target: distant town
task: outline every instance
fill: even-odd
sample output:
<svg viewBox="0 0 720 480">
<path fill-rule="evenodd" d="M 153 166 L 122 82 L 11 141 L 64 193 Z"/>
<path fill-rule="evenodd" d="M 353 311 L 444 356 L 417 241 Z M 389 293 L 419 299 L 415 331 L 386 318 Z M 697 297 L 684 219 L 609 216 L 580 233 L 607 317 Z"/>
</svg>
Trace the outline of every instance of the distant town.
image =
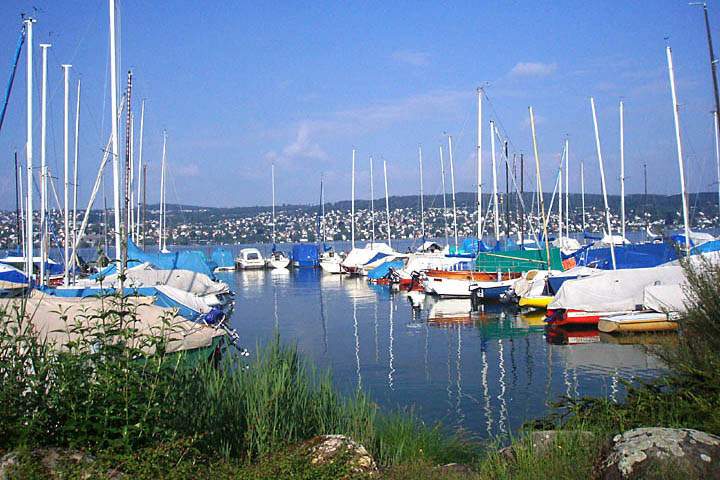
<svg viewBox="0 0 720 480">
<path fill-rule="evenodd" d="M 267 243 L 272 242 L 272 215 L 270 207 L 249 207 L 219 208 L 167 205 L 167 245 L 197 245 Z M 318 205 L 284 205 L 276 207 L 275 240 L 280 243 L 351 240 L 350 201 L 343 201 L 324 205 L 324 218 Z M 626 198 L 626 231 L 645 231 L 648 226 L 657 232 L 682 228 L 682 218 L 680 196 L 631 195 Z M 423 238 L 418 196 L 398 196 L 390 198 L 390 236 L 395 239 Z M 520 233 L 520 212 L 536 212 L 530 218 L 533 225 L 538 225 L 537 204 L 532 193 L 526 193 L 523 199 L 524 210 L 518 197 L 499 195 L 499 233 L 517 238 Z M 444 209 L 442 196 L 425 196 L 425 238 L 441 238 L 454 235 L 452 201 L 448 194 Z M 378 199 L 372 216 L 369 200 L 356 201 L 356 240 L 371 240 L 374 220 L 376 240 L 387 238 L 387 222 L 384 199 Z M 698 230 L 714 230 L 720 226 L 717 193 L 712 193 L 691 194 L 689 203 L 692 228 Z M 80 247 L 105 247 L 107 238 L 111 242 L 113 219 L 112 211 L 92 210 Z M 474 194 L 461 192 L 456 199 L 458 237 L 475 236 L 477 229 L 477 211 Z M 599 233 L 606 229 L 602 196 L 586 194 L 585 231 Z M 0 216 L 0 248 L 11 249 L 18 244 L 16 211 L 1 211 Z M 139 242 L 151 245 L 157 245 L 159 211 L 157 205 L 147 205 Z M 583 232 L 582 196 L 573 193 L 570 197 L 569 230 L 571 235 Z M 51 246 L 62 244 L 63 232 L 60 212 L 52 211 L 48 225 Z M 492 236 L 494 231 L 493 198 L 489 195 L 483 197 L 484 235 Z M 546 194 L 544 201 L 546 210 L 553 204 L 548 228 L 552 233 L 558 229 L 558 199 Z M 614 233 L 620 230 L 620 198 L 612 195 L 608 200 Z M 77 222 L 78 230 L 83 220 L 79 211 Z M 527 234 L 528 224 L 525 220 L 524 229 Z"/>
</svg>

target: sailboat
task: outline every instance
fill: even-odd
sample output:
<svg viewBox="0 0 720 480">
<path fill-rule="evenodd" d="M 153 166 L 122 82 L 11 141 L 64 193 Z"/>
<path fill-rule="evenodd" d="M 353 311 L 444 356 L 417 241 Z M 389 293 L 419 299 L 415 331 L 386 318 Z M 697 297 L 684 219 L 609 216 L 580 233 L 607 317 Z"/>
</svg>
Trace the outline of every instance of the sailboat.
<svg viewBox="0 0 720 480">
<path fill-rule="evenodd" d="M 335 251 L 333 247 L 328 247 L 326 243 L 327 238 L 326 235 L 325 206 L 323 178 L 321 174 L 321 193 L 320 198 L 319 221 L 318 226 L 319 232 L 319 237 L 321 240 L 322 250 L 320 254 L 319 264 L 324 273 L 337 274 L 342 273 L 341 264 L 344 258 L 344 255 Z"/>
<path fill-rule="evenodd" d="M 344 273 L 360 275 L 363 274 L 363 267 L 375 257 L 378 255 L 389 255 L 395 253 L 390 246 L 384 243 L 372 241 L 363 248 L 355 247 L 355 160 L 356 150 L 353 148 L 352 157 L 351 190 L 351 243 L 352 249 L 341 263 L 341 269 Z M 371 188 L 373 186 L 371 177 Z"/>
<path fill-rule="evenodd" d="M 266 264 L 267 268 L 278 269 L 286 268 L 290 265 L 290 260 L 283 252 L 276 249 L 276 227 L 275 204 L 275 173 L 274 162 L 271 166 L 272 199 L 272 253 L 266 260 Z"/>
</svg>

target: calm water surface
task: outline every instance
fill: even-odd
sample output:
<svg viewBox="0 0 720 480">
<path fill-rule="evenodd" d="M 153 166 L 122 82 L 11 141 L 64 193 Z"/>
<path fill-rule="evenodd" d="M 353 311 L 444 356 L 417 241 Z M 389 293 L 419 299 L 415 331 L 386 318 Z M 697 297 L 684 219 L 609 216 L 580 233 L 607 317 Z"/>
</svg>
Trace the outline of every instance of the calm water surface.
<svg viewBox="0 0 720 480">
<path fill-rule="evenodd" d="M 368 284 L 365 279 L 325 274 L 318 270 L 228 272 L 220 275 L 236 291 L 236 305 L 232 320 L 250 351 L 272 339 L 276 328 L 283 342 L 293 342 L 320 367 L 331 369 L 337 387 L 346 394 L 360 387 L 382 406 L 389 409 L 412 408 L 427 422 L 441 421 L 449 427 L 462 427 L 482 436 L 501 435 L 518 428 L 523 422 L 540 416 L 547 411 L 547 405 L 561 396 L 599 395 L 617 399 L 622 397 L 621 378 L 650 378 L 663 366 L 641 346 L 616 344 L 609 338 L 570 332 L 569 341 L 593 342 L 566 345 L 550 343 L 540 316 L 525 316 L 493 305 L 479 314 L 469 315 L 469 300 L 441 300 Z"/>
<path fill-rule="evenodd" d="M 483 313 L 470 315 L 470 300 L 439 300 L 416 293 L 394 292 L 387 287 L 372 285 L 365 280 L 304 269 L 223 273 L 217 275 L 236 291 L 236 304 L 231 322 L 241 335 L 243 345 L 252 351 L 272 340 L 276 328 L 283 342 L 294 342 L 318 367 L 331 369 L 337 389 L 350 394 L 360 387 L 386 410 L 412 408 L 426 422 L 440 421 L 450 428 L 462 427 L 481 437 L 503 435 L 515 430 L 526 421 L 539 417 L 548 411 L 548 404 L 564 396 L 576 397 L 590 395 L 621 399 L 623 395 L 621 379 L 652 378 L 663 368 L 661 362 L 647 353 L 643 345 L 621 345 L 612 337 L 598 336 L 597 332 L 557 331 L 550 336 L 545 330 L 541 315 L 528 316 L 496 305 L 487 306 Z M 393 244 L 402 250 L 412 245 L 400 241 Z M 265 254 L 270 252 L 268 245 L 255 245 Z M 236 255 L 242 246 L 226 246 Z M 213 248 L 199 247 L 209 255 Z M 87 251 L 86 255 L 93 259 L 95 251 Z"/>
</svg>

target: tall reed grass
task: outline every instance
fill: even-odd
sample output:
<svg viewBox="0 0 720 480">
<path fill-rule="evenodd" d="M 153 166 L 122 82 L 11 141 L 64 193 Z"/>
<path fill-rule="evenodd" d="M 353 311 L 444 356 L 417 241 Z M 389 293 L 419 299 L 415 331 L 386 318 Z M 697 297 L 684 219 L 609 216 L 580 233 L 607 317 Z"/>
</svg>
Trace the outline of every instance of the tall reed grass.
<svg viewBox="0 0 720 480">
<path fill-rule="evenodd" d="M 256 357 L 249 365 L 229 352 L 218 366 L 208 362 L 192 365 L 184 361 L 184 354 L 165 354 L 163 337 L 148 336 L 138 345 L 136 332 L 132 330 L 133 309 L 122 302 L 108 302 L 108 310 L 99 315 L 93 327 L 83 327 L 77 340 L 60 350 L 42 342 L 21 312 L 1 312 L 0 321 L 0 448 L 54 446 L 126 452 L 179 441 L 190 442 L 194 451 L 220 454 L 227 459 L 251 460 L 272 454 L 286 447 L 323 434 L 345 434 L 366 446 L 382 465 L 419 459 L 435 462 L 465 461 L 476 454 L 475 444 L 444 432 L 439 426 L 426 426 L 411 414 L 386 414 L 360 392 L 350 396 L 340 396 L 335 390 L 329 373 L 319 371 L 300 355 L 296 347 L 282 345 L 277 337 L 263 347 L 258 347 Z M 150 356 L 142 346 L 151 344 L 155 353 Z"/>
</svg>

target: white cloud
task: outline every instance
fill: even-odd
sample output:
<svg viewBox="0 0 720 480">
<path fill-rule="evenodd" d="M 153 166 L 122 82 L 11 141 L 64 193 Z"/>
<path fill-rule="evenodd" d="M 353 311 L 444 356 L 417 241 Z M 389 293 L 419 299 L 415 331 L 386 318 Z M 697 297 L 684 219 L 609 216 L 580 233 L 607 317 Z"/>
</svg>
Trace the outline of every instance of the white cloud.
<svg viewBox="0 0 720 480">
<path fill-rule="evenodd" d="M 512 76 L 546 76 L 554 73 L 557 69 L 557 63 L 552 63 L 550 64 L 538 62 L 517 62 L 509 73 Z"/>
<path fill-rule="evenodd" d="M 397 62 L 402 64 L 406 64 L 417 67 L 422 67 L 430 65 L 430 59 L 428 54 L 424 52 L 415 51 L 407 50 L 399 50 L 392 53 L 392 58 Z"/>
<path fill-rule="evenodd" d="M 264 156 L 266 161 L 289 166 L 297 159 L 304 159 L 325 162 L 330 161 L 330 156 L 321 145 L 325 141 L 335 139 L 339 136 L 351 136 L 356 137 L 364 133 L 385 129 L 395 124 L 439 114 L 456 111 L 473 98 L 474 94 L 473 90 L 463 91 L 436 91 L 351 109 L 335 111 L 321 117 L 303 119 L 285 134 L 294 139 L 281 148 L 267 151 Z"/>
</svg>

